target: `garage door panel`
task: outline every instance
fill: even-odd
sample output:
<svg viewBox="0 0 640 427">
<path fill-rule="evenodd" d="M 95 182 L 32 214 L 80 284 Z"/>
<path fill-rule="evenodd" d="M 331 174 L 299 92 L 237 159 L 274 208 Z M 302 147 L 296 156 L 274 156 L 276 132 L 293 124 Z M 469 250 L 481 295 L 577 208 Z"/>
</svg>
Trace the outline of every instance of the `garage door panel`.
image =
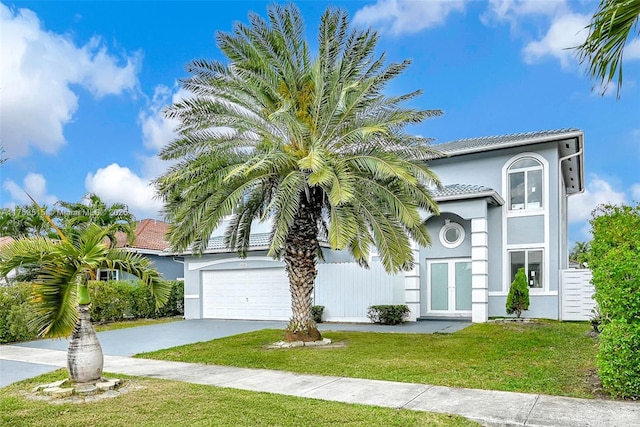
<svg viewBox="0 0 640 427">
<path fill-rule="evenodd" d="M 266 320 L 288 320 L 291 315 L 289 287 L 287 276 L 283 268 L 207 271 L 202 273 L 203 293 L 203 318 Z"/>
</svg>

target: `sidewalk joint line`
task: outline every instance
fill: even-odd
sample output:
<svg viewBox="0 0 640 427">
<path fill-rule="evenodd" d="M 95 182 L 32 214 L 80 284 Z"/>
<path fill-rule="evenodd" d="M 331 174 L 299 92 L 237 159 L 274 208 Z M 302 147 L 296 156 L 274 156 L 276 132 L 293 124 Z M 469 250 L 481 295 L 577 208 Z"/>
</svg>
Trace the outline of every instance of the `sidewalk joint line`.
<svg viewBox="0 0 640 427">
<path fill-rule="evenodd" d="M 533 410 L 537 404 L 539 399 L 540 399 L 540 394 L 535 395 L 535 399 L 525 418 L 523 425 L 526 426 L 528 425 L 529 418 Z"/>
<path fill-rule="evenodd" d="M 330 381 L 321 385 L 319 385 L 306 391 L 302 396 L 303 396 L 316 390 L 334 383 L 345 378 L 346 377 L 338 377 L 331 381 Z M 325 377 L 323 376 L 312 375 L 306 375 L 313 378 L 317 377 Z"/>
<path fill-rule="evenodd" d="M 400 409 L 404 409 L 408 405 L 414 401 L 419 397 L 421 396 L 429 390 L 434 387 L 433 385 L 423 384 L 427 387 L 411 399 L 404 404 L 397 408 Z"/>
</svg>

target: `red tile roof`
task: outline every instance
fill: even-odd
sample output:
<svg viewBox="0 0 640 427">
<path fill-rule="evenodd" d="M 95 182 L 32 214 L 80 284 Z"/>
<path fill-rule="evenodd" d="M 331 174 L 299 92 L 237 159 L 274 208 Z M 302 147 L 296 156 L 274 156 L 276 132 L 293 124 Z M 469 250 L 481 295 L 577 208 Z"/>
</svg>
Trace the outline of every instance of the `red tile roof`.
<svg viewBox="0 0 640 427">
<path fill-rule="evenodd" d="M 131 244 L 127 245 L 126 241 L 126 237 L 124 233 L 117 233 L 117 247 L 127 247 L 141 249 L 156 250 L 160 251 L 169 248 L 170 245 L 166 239 L 166 235 L 169 224 L 162 221 L 151 219 L 145 219 L 138 222 L 135 231 L 135 241 Z"/>
<path fill-rule="evenodd" d="M 9 236 L 3 236 L 5 237 L 0 237 L 0 247 L 1 247 L 14 241 L 14 238 L 13 238 Z"/>
</svg>

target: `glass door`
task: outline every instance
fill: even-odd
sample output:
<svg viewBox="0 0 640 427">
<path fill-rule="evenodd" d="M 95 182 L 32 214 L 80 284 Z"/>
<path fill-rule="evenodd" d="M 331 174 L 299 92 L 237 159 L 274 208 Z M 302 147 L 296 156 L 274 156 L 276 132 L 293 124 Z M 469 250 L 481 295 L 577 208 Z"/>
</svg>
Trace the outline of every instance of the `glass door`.
<svg viewBox="0 0 640 427">
<path fill-rule="evenodd" d="M 449 260 L 441 260 L 427 261 L 428 275 L 428 312 L 432 314 L 470 314 L 471 310 L 471 261 L 467 259 L 453 259 Z"/>
</svg>

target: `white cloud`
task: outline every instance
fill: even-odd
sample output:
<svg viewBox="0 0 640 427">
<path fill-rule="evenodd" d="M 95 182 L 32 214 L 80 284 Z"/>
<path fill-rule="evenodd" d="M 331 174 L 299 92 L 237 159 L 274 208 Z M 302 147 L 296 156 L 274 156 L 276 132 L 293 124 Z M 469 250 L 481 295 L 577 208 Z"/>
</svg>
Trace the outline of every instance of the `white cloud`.
<svg viewBox="0 0 640 427">
<path fill-rule="evenodd" d="M 584 193 L 569 197 L 569 201 L 568 218 L 570 223 L 585 221 L 591 218 L 591 214 L 595 207 L 601 204 L 612 204 L 617 205 L 627 203 L 624 191 L 616 191 L 610 183 L 601 178 L 596 175 L 591 175 Z"/>
<path fill-rule="evenodd" d="M 626 43 L 623 56 L 624 61 L 636 60 L 640 59 L 640 38 L 636 38 Z"/>
<path fill-rule="evenodd" d="M 97 99 L 107 95 L 116 95 L 136 89 L 138 85 L 137 71 L 141 58 L 141 54 L 115 56 L 110 54 L 102 41 L 96 36 L 83 46 L 76 45 L 71 36 L 66 34 L 58 34 L 44 29 L 37 15 L 29 9 L 12 10 L 0 2 L 0 24 L 3 33 L 0 42 L 0 86 L 2 90 L 2 99 L 0 119 L 0 137 L 9 157 L 26 156 L 32 147 L 48 153 L 55 153 L 65 142 L 63 126 L 71 120 L 78 107 L 78 97 L 71 87 L 77 85 L 86 89 Z"/>
<path fill-rule="evenodd" d="M 188 92 L 181 88 L 174 92 L 166 86 L 159 85 L 155 88 L 153 97 L 151 101 L 139 114 L 139 120 L 142 128 L 144 145 L 148 148 L 156 151 L 160 150 L 177 136 L 176 129 L 179 124 L 177 120 L 164 117 L 163 112 L 164 108 L 188 96 Z"/>
<path fill-rule="evenodd" d="M 633 201 L 640 203 L 640 183 L 632 185 L 631 190 L 631 196 Z"/>
<path fill-rule="evenodd" d="M 542 39 L 528 43 L 523 49 L 524 56 L 527 63 L 532 63 L 537 61 L 544 57 L 551 56 L 559 59 L 562 67 L 567 69 L 577 56 L 574 48 L 583 43 L 589 33 L 586 27 L 590 21 L 590 17 L 586 15 L 576 14 L 565 14 L 554 19 L 551 24 L 547 33 Z"/>
<path fill-rule="evenodd" d="M 525 16 L 553 16 L 567 12 L 566 0 L 543 1 L 535 0 L 490 0 L 487 11 L 481 16 L 481 20 L 486 26 L 495 21 L 500 22 L 505 21 L 510 22 L 513 26 L 517 26 L 518 20 Z"/>
<path fill-rule="evenodd" d="M 31 195 L 39 204 L 48 205 L 52 205 L 58 200 L 56 196 L 47 194 L 46 184 L 46 180 L 42 174 L 30 173 L 23 179 L 23 185 L 21 186 L 11 179 L 7 179 L 3 184 L 3 188 L 9 192 L 12 199 L 19 204 L 28 205 L 32 203 L 27 194 Z"/>
<path fill-rule="evenodd" d="M 150 217 L 157 218 L 162 205 L 161 201 L 154 198 L 155 194 L 155 190 L 149 179 L 145 179 L 140 177 L 128 168 L 114 163 L 106 167 L 98 169 L 95 173 L 89 173 L 85 180 L 85 186 L 88 191 L 96 194 L 102 198 L 105 202 L 112 203 L 120 202 L 125 203 L 138 219 Z"/>
<path fill-rule="evenodd" d="M 354 24 L 368 26 L 381 26 L 387 31 L 395 35 L 416 33 L 426 28 L 434 27 L 443 23 L 451 12 L 465 10 L 465 0 L 435 0 L 423 1 L 401 0 L 378 0 L 374 5 L 366 6 L 356 12 L 353 19 Z"/>
</svg>

